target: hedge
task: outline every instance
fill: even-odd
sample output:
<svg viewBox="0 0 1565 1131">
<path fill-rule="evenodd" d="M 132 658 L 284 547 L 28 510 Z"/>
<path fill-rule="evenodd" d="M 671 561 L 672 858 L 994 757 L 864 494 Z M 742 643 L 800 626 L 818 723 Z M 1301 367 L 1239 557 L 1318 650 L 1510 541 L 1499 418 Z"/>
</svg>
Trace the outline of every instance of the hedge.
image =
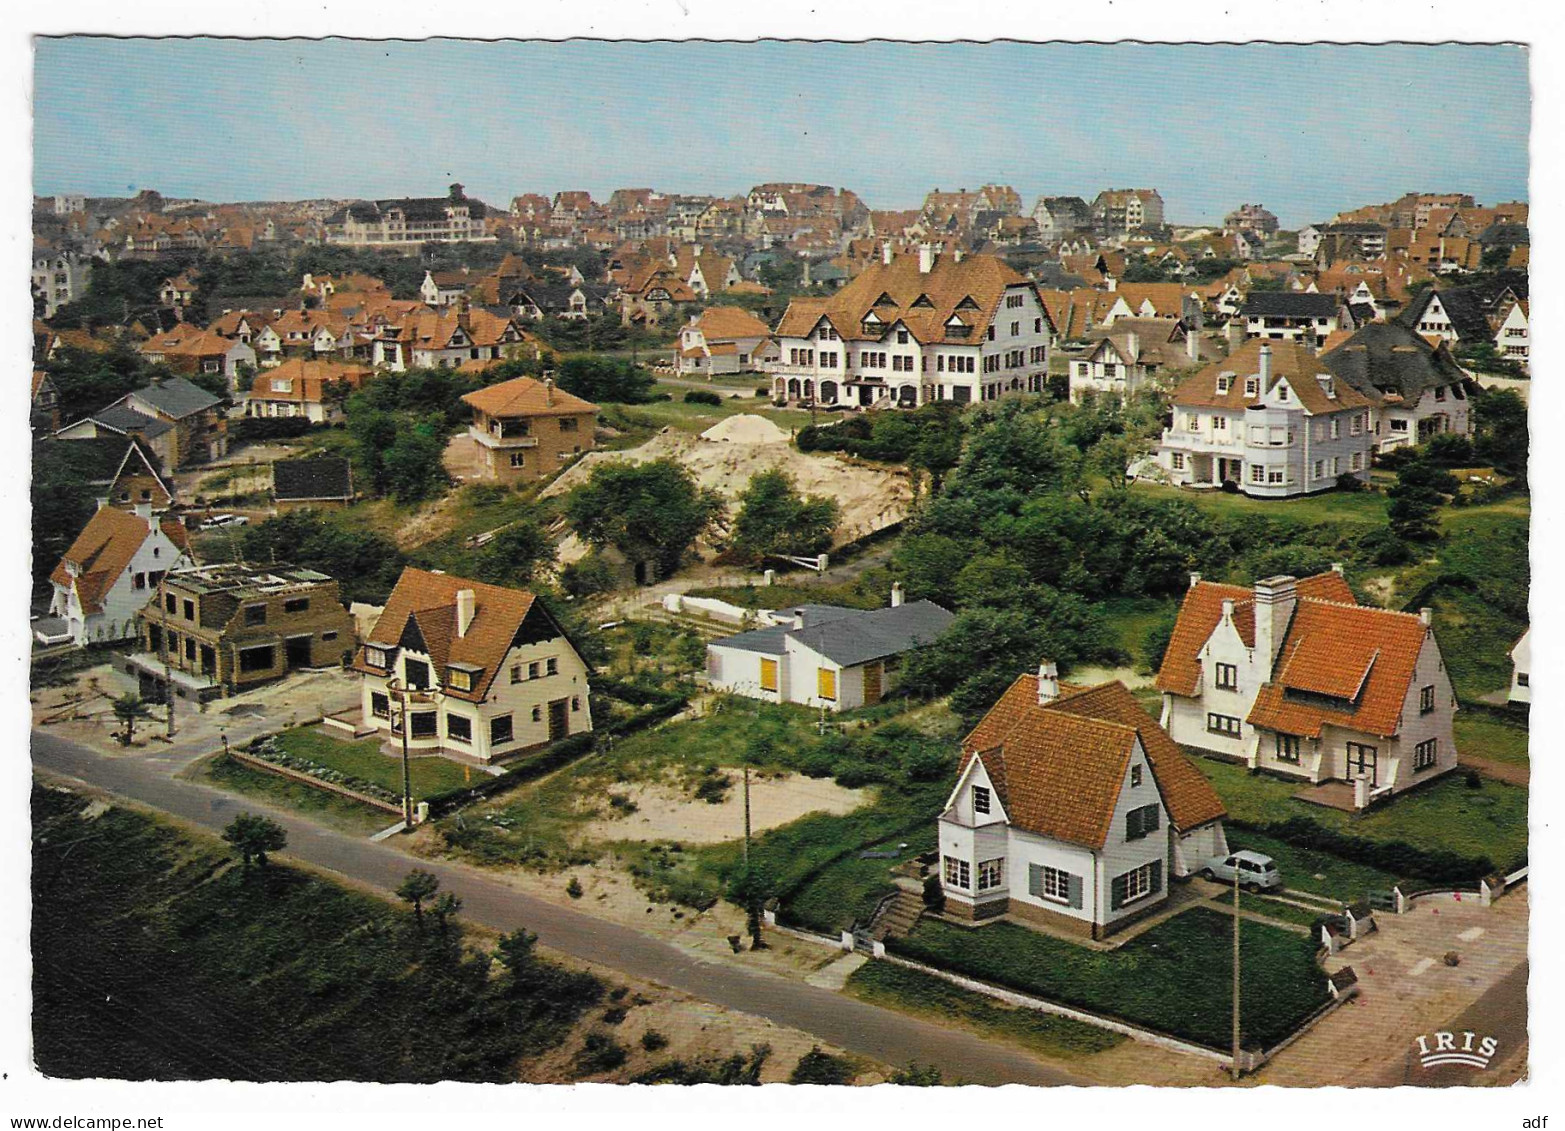
<svg viewBox="0 0 1565 1131">
<path fill-rule="evenodd" d="M 690 390 L 685 393 L 683 399 L 685 403 L 721 406 L 722 400 L 717 393 L 704 390 Z"/>
<path fill-rule="evenodd" d="M 1379 841 L 1331 830 L 1306 817 L 1296 816 L 1287 820 L 1259 823 L 1228 818 L 1227 826 L 1261 834 L 1301 847 L 1322 851 L 1349 861 L 1377 868 L 1397 876 L 1440 883 L 1476 880 L 1494 874 L 1496 865 L 1487 857 L 1471 857 L 1444 850 L 1425 850 L 1402 841 Z"/>
<path fill-rule="evenodd" d="M 235 440 L 258 441 L 292 438 L 306 435 L 314 426 L 307 417 L 240 417 L 229 422 L 229 437 Z"/>
</svg>

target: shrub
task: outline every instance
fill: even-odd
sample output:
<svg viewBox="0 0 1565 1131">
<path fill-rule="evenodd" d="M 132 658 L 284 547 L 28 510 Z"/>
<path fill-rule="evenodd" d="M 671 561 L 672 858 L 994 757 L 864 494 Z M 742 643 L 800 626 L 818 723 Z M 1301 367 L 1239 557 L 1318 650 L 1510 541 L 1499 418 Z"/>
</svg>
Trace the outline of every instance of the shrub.
<svg viewBox="0 0 1565 1131">
<path fill-rule="evenodd" d="M 1355 492 L 1363 489 L 1365 484 L 1358 476 L 1351 472 L 1343 472 L 1336 477 L 1336 489 L 1343 492 Z"/>
<path fill-rule="evenodd" d="M 699 404 L 715 406 L 721 406 L 721 397 L 714 392 L 703 390 L 689 390 L 684 394 L 683 401 L 690 404 Z"/>
<path fill-rule="evenodd" d="M 566 888 L 567 894 L 573 899 L 580 899 L 584 893 L 584 889 L 577 877 L 572 876 Z"/>
<path fill-rule="evenodd" d="M 615 1005 L 606 1010 L 602 1015 L 601 1019 L 604 1023 L 612 1025 L 620 1025 L 628 1015 L 628 1008 L 622 1005 Z"/>
<path fill-rule="evenodd" d="M 939 1086 L 943 1084 L 943 1075 L 940 1069 L 933 1065 L 923 1066 L 914 1061 L 904 1070 L 896 1070 L 888 1077 L 888 1082 L 894 1085 L 920 1087 Z"/>
<path fill-rule="evenodd" d="M 574 1065 L 578 1075 L 592 1075 L 614 1070 L 624 1065 L 628 1056 L 626 1048 L 610 1034 L 599 1030 L 594 1030 L 586 1035 L 582 1049 L 576 1054 Z"/>
<path fill-rule="evenodd" d="M 1229 818 L 1230 828 L 1246 829 L 1302 847 L 1320 851 L 1400 876 L 1439 883 L 1475 880 L 1492 874 L 1496 868 L 1488 857 L 1469 857 L 1451 851 L 1421 849 L 1402 841 L 1378 841 L 1331 830 L 1306 817 L 1293 817 L 1284 821 L 1259 824 Z"/>
<path fill-rule="evenodd" d="M 1466 788 L 1474 790 L 1481 789 L 1483 784 L 1481 776 L 1477 770 L 1473 769 L 1469 769 L 1465 776 L 1465 784 Z"/>
<path fill-rule="evenodd" d="M 609 798 L 609 805 L 615 810 L 628 815 L 636 812 L 638 808 L 637 803 L 625 794 L 610 793 Z"/>
<path fill-rule="evenodd" d="M 802 1056 L 789 1077 L 789 1084 L 843 1085 L 851 1083 L 856 1075 L 850 1063 L 844 1058 L 825 1053 L 817 1046 Z"/>
<path fill-rule="evenodd" d="M 922 895 L 924 904 L 932 911 L 938 913 L 944 910 L 946 900 L 940 878 L 937 874 L 932 874 L 925 878 Z"/>
<path fill-rule="evenodd" d="M 695 798 L 714 805 L 723 803 L 732 785 L 732 780 L 725 774 L 719 772 L 714 768 L 709 768 L 707 775 L 702 778 L 695 790 Z"/>
<path fill-rule="evenodd" d="M 654 1029 L 649 1029 L 642 1034 L 640 1041 L 641 1047 L 647 1052 L 655 1052 L 667 1047 L 669 1041 L 666 1035 Z"/>
</svg>

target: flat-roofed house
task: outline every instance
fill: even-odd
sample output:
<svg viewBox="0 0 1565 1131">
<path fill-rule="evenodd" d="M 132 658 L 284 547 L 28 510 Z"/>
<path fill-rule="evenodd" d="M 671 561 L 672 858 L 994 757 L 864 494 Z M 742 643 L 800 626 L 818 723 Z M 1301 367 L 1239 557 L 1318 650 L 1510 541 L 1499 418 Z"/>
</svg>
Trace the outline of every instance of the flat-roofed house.
<svg viewBox="0 0 1565 1131">
<path fill-rule="evenodd" d="M 962 769 L 937 823 L 940 877 L 948 914 L 979 921 L 998 916 L 1100 940 L 1167 905 L 1169 879 L 1198 872 L 1207 858 L 1229 851 L 1223 826 L 1225 806 L 1205 777 L 1119 681 L 1084 689 L 1060 683 L 1055 665 L 1044 660 L 1037 673 L 1020 676 L 962 742 Z"/>
</svg>

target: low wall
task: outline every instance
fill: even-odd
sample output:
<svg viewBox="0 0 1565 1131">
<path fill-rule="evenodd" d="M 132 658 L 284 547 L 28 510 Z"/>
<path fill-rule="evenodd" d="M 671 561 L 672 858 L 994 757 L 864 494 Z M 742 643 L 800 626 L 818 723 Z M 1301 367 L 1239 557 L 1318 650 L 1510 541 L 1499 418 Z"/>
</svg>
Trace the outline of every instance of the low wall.
<svg viewBox="0 0 1565 1131">
<path fill-rule="evenodd" d="M 319 789 L 325 790 L 398 816 L 402 816 L 402 807 L 344 786 L 317 778 L 298 770 L 272 763 L 237 750 L 230 750 L 227 756 L 246 766 L 288 778 Z"/>
</svg>

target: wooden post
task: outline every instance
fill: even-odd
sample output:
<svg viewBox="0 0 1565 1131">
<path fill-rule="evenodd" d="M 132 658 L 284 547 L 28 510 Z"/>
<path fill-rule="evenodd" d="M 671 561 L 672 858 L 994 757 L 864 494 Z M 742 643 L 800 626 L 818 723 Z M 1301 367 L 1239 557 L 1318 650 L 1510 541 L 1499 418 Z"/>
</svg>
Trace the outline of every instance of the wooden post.
<svg viewBox="0 0 1565 1131">
<path fill-rule="evenodd" d="M 749 861 L 751 834 L 750 787 L 750 768 L 747 762 L 744 768 L 744 838 L 743 859 L 745 867 L 748 868 Z"/>
</svg>

